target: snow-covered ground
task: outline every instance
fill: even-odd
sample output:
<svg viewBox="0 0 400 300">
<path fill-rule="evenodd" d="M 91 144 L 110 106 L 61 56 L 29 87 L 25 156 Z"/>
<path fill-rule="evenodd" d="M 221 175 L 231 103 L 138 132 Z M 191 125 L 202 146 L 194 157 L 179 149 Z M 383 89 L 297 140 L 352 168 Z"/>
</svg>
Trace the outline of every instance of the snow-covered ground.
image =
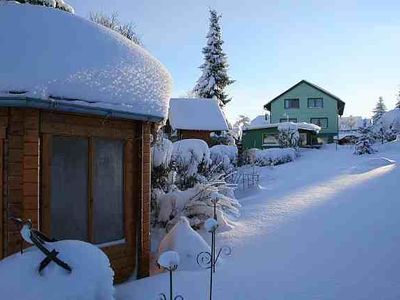
<svg viewBox="0 0 400 300">
<path fill-rule="evenodd" d="M 233 250 L 232 256 L 224 260 L 217 268 L 214 293 L 214 299 L 352 299 L 400 299 L 400 199 L 399 195 L 400 175 L 400 143 L 385 144 L 375 155 L 353 156 L 351 147 L 340 147 L 337 152 L 332 145 L 320 150 L 302 150 L 302 156 L 294 162 L 272 168 L 268 167 L 261 168 L 260 190 L 250 191 L 240 199 L 242 206 L 242 215 L 233 230 L 218 235 L 218 243 L 229 244 Z M 167 273 L 137 281 L 133 281 L 117 286 L 117 299 L 155 299 L 159 292 L 167 292 L 168 282 Z M 188 299 L 207 299 L 208 287 L 208 271 L 182 271 L 178 269 L 175 275 L 175 291 Z"/>
</svg>

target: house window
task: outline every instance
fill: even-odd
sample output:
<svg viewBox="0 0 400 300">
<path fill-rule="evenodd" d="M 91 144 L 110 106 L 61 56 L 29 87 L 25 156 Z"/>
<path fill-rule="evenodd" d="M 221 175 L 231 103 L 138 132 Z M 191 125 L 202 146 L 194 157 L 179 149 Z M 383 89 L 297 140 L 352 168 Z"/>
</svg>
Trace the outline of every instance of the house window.
<svg viewBox="0 0 400 300">
<path fill-rule="evenodd" d="M 284 102 L 284 108 L 287 109 L 299 109 L 299 99 L 297 98 L 293 99 L 285 99 Z"/>
<path fill-rule="evenodd" d="M 124 141 L 119 139 L 91 137 L 61 136 L 53 135 L 51 146 L 51 183 L 50 210 L 51 236 L 57 239 L 75 239 L 100 244 L 124 239 Z"/>
<path fill-rule="evenodd" d="M 271 134 L 263 134 L 263 145 L 274 145 L 278 144 L 278 142 L 277 135 Z"/>
<path fill-rule="evenodd" d="M 324 129 L 328 128 L 328 118 L 311 118 L 310 121 L 310 123 L 320 126 L 322 128 L 326 128 Z"/>
<path fill-rule="evenodd" d="M 308 108 L 323 108 L 323 99 L 321 98 L 308 98 Z"/>
<path fill-rule="evenodd" d="M 280 121 L 280 123 L 289 122 L 297 123 L 297 118 L 281 118 Z"/>
</svg>

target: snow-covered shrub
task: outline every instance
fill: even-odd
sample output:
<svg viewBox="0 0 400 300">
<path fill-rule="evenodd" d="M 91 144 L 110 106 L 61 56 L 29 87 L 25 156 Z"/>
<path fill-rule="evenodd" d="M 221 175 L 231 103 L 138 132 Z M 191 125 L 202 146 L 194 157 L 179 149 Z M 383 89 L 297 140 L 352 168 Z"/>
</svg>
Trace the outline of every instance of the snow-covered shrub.
<svg viewBox="0 0 400 300">
<path fill-rule="evenodd" d="M 177 189 L 168 193 L 162 194 L 157 198 L 157 204 L 159 208 L 159 213 L 157 217 L 157 221 L 160 226 L 169 228 L 177 222 L 181 216 L 185 216 L 189 218 L 191 226 L 195 228 L 200 228 L 205 220 L 213 216 L 214 212 L 211 200 L 213 195 L 217 194 L 219 198 L 217 205 L 217 214 L 220 225 L 220 230 L 228 230 L 232 227 L 229 223 L 230 218 L 239 216 L 239 208 L 241 207 L 239 203 L 235 198 L 232 189 L 222 185 L 217 187 L 206 184 L 197 184 L 192 188 L 182 191 Z"/>
<path fill-rule="evenodd" d="M 164 138 L 159 138 L 155 143 L 152 148 L 152 187 L 155 188 L 164 190 L 166 192 L 169 190 L 172 183 L 173 177 L 171 165 L 172 150 L 173 150 L 172 142 Z"/>
<path fill-rule="evenodd" d="M 171 160 L 177 172 L 176 180 L 176 184 L 179 188 L 183 189 L 191 187 L 196 183 L 201 182 L 205 182 L 206 180 L 204 176 L 207 171 L 210 164 L 211 164 L 210 153 L 207 143 L 202 140 L 196 139 L 185 139 L 173 143 L 173 148 Z"/>
<path fill-rule="evenodd" d="M 286 122 L 284 123 L 280 123 L 278 126 L 278 130 L 279 132 L 278 137 L 278 141 L 280 145 L 280 147 L 285 148 L 292 148 L 297 150 L 299 146 L 299 141 L 300 137 L 297 125 L 294 123 Z"/>
<path fill-rule="evenodd" d="M 237 165 L 238 155 L 238 150 L 236 146 L 220 145 L 216 145 L 210 148 L 210 156 L 212 163 L 212 168 L 215 168 L 215 171 L 220 172 L 227 174 L 233 171 Z"/>
<path fill-rule="evenodd" d="M 196 259 L 198 253 L 205 251 L 209 252 L 210 250 L 209 246 L 205 240 L 198 233 L 192 229 L 188 220 L 186 217 L 180 217 L 179 220 L 171 230 L 165 236 L 160 243 L 158 251 L 159 251 L 159 255 L 168 251 L 174 251 L 178 253 L 180 258 L 179 263 L 178 270 L 192 270 L 200 268 L 197 264 Z"/>
<path fill-rule="evenodd" d="M 213 132 L 210 134 L 211 142 L 212 145 L 225 145 L 234 146 L 236 143 L 235 138 L 232 132 L 230 131 L 226 132 L 224 131 L 219 134 Z"/>
<path fill-rule="evenodd" d="M 29 299 L 52 300 L 56 299 L 63 300 L 71 299 L 94 300 L 110 300 L 114 299 L 113 277 L 114 273 L 110 266 L 109 259 L 99 247 L 81 241 L 66 240 L 45 244 L 48 249 L 54 249 L 59 252 L 58 257 L 67 263 L 73 268 L 70 274 L 52 261 L 42 272 L 40 276 L 38 272 L 38 266 L 44 257 L 43 253 L 35 247 L 31 247 L 25 250 L 23 254 L 18 253 L 8 257 L 0 261 L 0 299 Z"/>
<path fill-rule="evenodd" d="M 259 166 L 270 166 L 277 165 L 289 162 L 295 160 L 296 156 L 296 150 L 292 148 L 273 148 L 271 149 L 266 149 L 262 150 L 258 149 L 252 149 L 246 150 L 244 154 L 245 158 L 245 163 L 249 164 L 253 164 Z"/>
<path fill-rule="evenodd" d="M 373 139 L 371 135 L 371 133 L 369 129 L 360 129 L 361 136 L 359 137 L 357 142 L 355 145 L 354 154 L 358 155 L 369 154 L 376 152 L 372 147 Z"/>
</svg>

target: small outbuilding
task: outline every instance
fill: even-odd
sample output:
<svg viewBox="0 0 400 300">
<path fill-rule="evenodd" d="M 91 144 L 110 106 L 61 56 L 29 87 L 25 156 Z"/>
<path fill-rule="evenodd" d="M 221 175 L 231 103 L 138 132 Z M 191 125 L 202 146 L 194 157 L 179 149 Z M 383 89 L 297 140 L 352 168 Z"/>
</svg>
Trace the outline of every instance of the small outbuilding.
<svg viewBox="0 0 400 300">
<path fill-rule="evenodd" d="M 165 131 L 171 138 L 176 140 L 189 139 L 200 139 L 210 144 L 211 140 L 211 136 L 213 133 L 218 134 L 229 129 L 227 121 L 223 111 L 215 99 L 199 98 L 172 98 L 170 101 L 168 120 Z"/>
<path fill-rule="evenodd" d="M 86 241 L 96 245 L 108 255 L 115 273 L 115 281 L 120 282 L 135 274 L 140 277 L 148 275 L 150 264 L 150 148 L 152 129 L 166 118 L 172 80 L 165 68 L 146 51 L 113 31 L 67 12 L 45 7 L 10 2 L 0 5 L 0 139 L 0 255 L 0 259 L 19 251 L 21 244 L 20 234 L 10 218 L 17 217 L 32 220 L 34 227 L 57 239 L 73 239 Z"/>
<path fill-rule="evenodd" d="M 243 130 L 242 144 L 244 149 L 249 149 L 253 148 L 264 149 L 269 148 L 280 147 L 278 136 L 280 130 L 288 127 L 297 129 L 299 133 L 299 147 L 310 147 L 317 146 L 317 135 L 321 128 L 315 124 L 286 122 L 269 124 L 260 122 L 254 122 L 245 128 Z"/>
</svg>

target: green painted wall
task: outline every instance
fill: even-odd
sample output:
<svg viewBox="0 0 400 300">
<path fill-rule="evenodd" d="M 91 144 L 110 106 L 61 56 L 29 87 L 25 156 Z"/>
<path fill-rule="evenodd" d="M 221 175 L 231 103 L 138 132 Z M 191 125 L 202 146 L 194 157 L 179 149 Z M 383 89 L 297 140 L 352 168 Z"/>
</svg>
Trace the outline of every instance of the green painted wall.
<svg viewBox="0 0 400 300">
<path fill-rule="evenodd" d="M 324 137 L 330 137 L 330 141 L 338 132 L 338 121 L 337 100 L 314 88 L 305 83 L 303 83 L 284 94 L 271 103 L 271 123 L 279 123 L 280 119 L 286 118 L 285 113 L 291 118 L 297 118 L 297 122 L 305 122 L 310 123 L 310 118 L 328 118 L 328 128 L 321 130 L 319 136 Z M 284 100 L 289 98 L 299 98 L 300 109 L 284 109 Z M 308 98 L 323 98 L 323 108 L 308 108 Z"/>
<path fill-rule="evenodd" d="M 275 128 L 267 128 L 265 129 L 258 129 L 246 130 L 243 132 L 242 141 L 243 149 L 247 149 L 255 148 L 262 149 L 267 147 L 263 147 L 263 135 L 266 134 L 278 134 L 278 130 Z"/>
</svg>

